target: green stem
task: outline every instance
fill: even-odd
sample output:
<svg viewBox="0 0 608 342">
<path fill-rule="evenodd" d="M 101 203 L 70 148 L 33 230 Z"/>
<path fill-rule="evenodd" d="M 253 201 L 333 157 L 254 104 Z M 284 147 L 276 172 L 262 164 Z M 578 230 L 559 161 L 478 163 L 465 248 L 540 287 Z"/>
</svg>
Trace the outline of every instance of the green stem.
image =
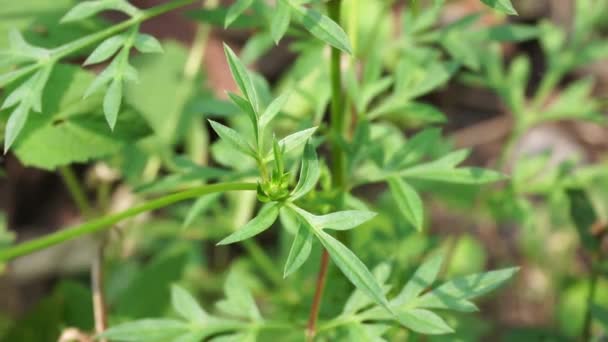
<svg viewBox="0 0 608 342">
<path fill-rule="evenodd" d="M 70 166 L 63 166 L 59 168 L 59 172 L 74 202 L 83 216 L 88 217 L 92 214 L 92 210 L 84 190 L 80 184 L 73 170 Z"/>
<path fill-rule="evenodd" d="M 0 251 L 0 261 L 6 261 L 79 237 L 88 234 L 94 233 L 111 227 L 115 224 L 123 220 L 137 215 L 146 212 L 165 207 L 174 203 L 208 194 L 221 192 L 236 191 L 253 191 L 257 189 L 257 184 L 253 183 L 233 182 L 235 183 L 222 183 L 205 185 L 152 200 L 118 213 L 93 220 L 77 226 L 52 233 L 40 238 L 22 243 L 10 248 Z"/>
<path fill-rule="evenodd" d="M 345 124 L 344 109 L 344 104 L 342 91 L 341 68 L 341 52 L 339 49 L 332 47 L 331 52 L 330 71 L 332 95 L 331 102 L 330 124 L 332 159 L 332 177 L 335 187 L 341 191 L 345 189 L 346 172 L 345 165 L 345 157 L 341 141 L 343 137 Z M 328 13 L 330 18 L 339 23 L 341 8 L 341 0 L 333 0 L 328 3 Z"/>
<path fill-rule="evenodd" d="M 116 34 L 132 26 L 151 18 L 165 13 L 191 3 L 196 0 L 177 0 L 142 11 L 141 15 L 133 17 L 120 23 L 113 25 L 106 29 L 80 38 L 76 40 L 52 50 L 50 59 L 53 63 L 59 60 L 99 41 Z"/>
</svg>

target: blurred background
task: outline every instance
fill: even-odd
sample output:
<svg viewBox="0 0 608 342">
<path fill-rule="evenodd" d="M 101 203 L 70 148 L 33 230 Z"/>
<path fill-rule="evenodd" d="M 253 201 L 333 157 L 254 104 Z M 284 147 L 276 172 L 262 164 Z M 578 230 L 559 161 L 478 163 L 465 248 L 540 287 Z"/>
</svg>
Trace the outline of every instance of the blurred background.
<svg viewBox="0 0 608 342">
<path fill-rule="evenodd" d="M 445 85 L 422 98 L 442 111 L 447 119 L 443 132 L 451 146 L 474 150 L 468 164 L 493 168 L 499 165 L 510 174 L 520 162 L 526 165 L 541 163 L 534 182 L 522 175 L 519 186 L 534 188 L 518 197 L 512 196 L 513 189 L 424 188 L 429 234 L 399 233 L 390 219 L 377 221 L 377 227 L 356 234 L 353 239 L 356 252 L 370 266 L 387 257 L 385 250 L 392 250 L 394 266 L 402 276 L 411 272 L 424 252 L 433 246 L 446 245 L 452 258 L 445 270 L 447 276 L 457 276 L 510 265 L 522 266 L 516 279 L 481 304 L 482 314 L 464 319 L 454 317 L 461 340 L 566 341 L 578 338 L 587 305 L 591 259 L 570 219 L 564 192 L 552 191 L 560 188 L 559 175 L 565 164 L 583 180 L 597 214 L 594 237 L 608 246 L 604 231 L 608 223 L 608 166 L 605 161 L 608 150 L 608 129 L 602 122 L 608 112 L 608 7 L 605 2 L 593 12 L 599 17 L 586 32 L 591 37 L 584 43 L 598 45 L 597 54 L 605 56 L 568 69 L 556 84 L 548 90 L 548 103 L 564 98 L 563 92 L 580 80 L 593 79 L 588 96 L 577 96 L 570 88 L 570 105 L 575 113 L 593 101 L 594 121 L 572 115 L 564 120 L 544 121 L 522 133 L 512 144 L 512 152 L 501 164 L 500 157 L 514 129 L 513 110 L 492 86 L 483 86 L 466 68 Z M 175 207 L 152 220 L 144 217 L 128 224 L 136 227 L 120 230 L 108 254 L 107 293 L 110 306 L 124 317 L 146 317 L 166 311 L 167 299 L 160 298 L 171 282 L 186 282 L 205 300 L 216 298 L 222 283 L 222 271 L 235 262 L 255 275 L 255 268 L 239 258 L 244 254 L 242 247 L 215 249 L 211 240 L 223 233 L 209 231 L 228 219 L 216 214 L 213 222 L 199 217 L 187 231 L 180 228 L 188 207 Z M 140 57 L 138 63 L 146 90 L 129 90 L 134 100 L 160 98 L 147 106 L 165 113 L 186 108 L 185 100 L 177 97 L 179 82 L 174 80 L 185 63 L 201 63 L 201 76 L 196 79 L 202 99 L 188 102 L 189 110 L 204 111 L 211 107 L 203 99 L 225 100 L 225 90 L 236 90 L 226 64 L 222 46 L 223 40 L 236 50 L 248 48 L 250 65 L 274 86 L 280 84 L 298 57 L 288 40 L 258 53 L 248 41 L 257 34 L 253 28 L 222 29 L 202 15 L 185 18 L 184 12 L 200 10 L 199 3 L 145 22 L 142 30 L 163 40 L 166 52 L 161 58 Z M 54 341 L 59 334 L 58 327 L 79 327 L 86 331 L 92 324 L 88 269 L 96 248 L 91 236 L 15 260 L 0 272 L 0 341 Z M 16 238 L 21 242 L 85 220 L 74 204 L 62 178 L 57 173 L 24 166 L 11 152 L 2 157 L 3 176 L 0 180 L 0 207 L 3 213 L 0 244 Z M 550 23 L 568 37 L 576 32 L 576 0 L 512 0 L 520 16 L 508 18 L 487 10 L 478 0 L 452 0 L 443 7 L 438 24 L 443 27 L 474 13 L 483 12 L 477 25 L 490 27 L 508 22 L 539 27 Z M 48 47 L 71 39 L 78 33 L 60 28 L 56 23 L 73 1 L 2 0 L 0 6 L 0 32 L 13 25 L 23 30 L 26 36 Z M 123 209 L 138 201 L 133 191 L 134 174 L 102 161 L 75 165 L 75 176 L 86 185 L 90 199 L 104 197 L 109 212 Z M 552 66 L 548 54 L 581 54 L 566 45 L 549 52 L 538 38 L 500 44 L 499 62 L 509 66 L 520 55 L 530 59 L 524 93 L 532 97 Z M 356 194 L 378 203 L 387 218 L 398 214 L 380 187 L 364 186 Z M 598 329 L 608 322 L 608 284 L 608 278 L 598 280 L 596 296 Z M 312 288 L 317 261 L 311 260 L 300 278 L 289 280 L 292 288 Z M 199 49 L 205 53 L 190 55 L 199 24 L 209 28 L 209 39 Z M 88 32 L 122 18 L 111 14 L 82 25 L 81 32 Z M 396 1 L 385 20 L 398 27 L 405 1 Z M 253 275 L 250 280 L 257 294 L 267 291 Z M 282 300 L 295 304 L 308 298 L 292 299 L 293 293 L 282 293 Z M 137 6 L 147 8 L 164 1 L 132 1 Z M 201 144 L 212 144 L 217 139 L 213 135 L 202 138 Z M 272 237 L 263 236 L 261 246 L 273 246 Z M 417 127 L 402 126 L 406 133 L 416 132 Z M 103 182 L 104 193 L 91 190 Z M 479 48 L 491 50 L 490 43 Z"/>
</svg>

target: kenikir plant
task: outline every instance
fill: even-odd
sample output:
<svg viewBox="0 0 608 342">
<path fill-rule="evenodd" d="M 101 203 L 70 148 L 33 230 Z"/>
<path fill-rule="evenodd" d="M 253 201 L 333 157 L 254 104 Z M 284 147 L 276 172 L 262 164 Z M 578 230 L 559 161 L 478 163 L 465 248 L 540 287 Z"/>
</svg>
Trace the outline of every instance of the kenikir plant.
<svg viewBox="0 0 608 342">
<path fill-rule="evenodd" d="M 603 275 L 601 239 L 590 230 L 599 219 L 588 191 L 599 175 L 607 174 L 605 164 L 578 168 L 568 162 L 541 174 L 549 162 L 549 153 L 519 157 L 515 153 L 518 142 L 535 126 L 561 119 L 603 122 L 603 102 L 592 95 L 592 79 L 577 80 L 562 89 L 561 83 L 572 69 L 607 56 L 606 42 L 593 36 L 607 1 L 576 0 L 576 25 L 572 40 L 552 24 L 483 23 L 484 13 L 501 18 L 518 14 L 510 0 L 480 0 L 485 10 L 446 24 L 440 21 L 446 1 L 344 0 L 256 0 L 216 1 L 172 0 L 143 10 L 125 0 L 52 1 L 28 0 L 6 4 L 6 9 L 40 10 L 40 19 L 32 24 L 8 15 L 0 30 L 0 92 L 4 153 L 14 155 L 23 165 L 59 174 L 80 213 L 81 223 L 31 239 L 18 239 L 4 227 L 0 231 L 0 272 L 11 272 L 24 260 L 58 248 L 88 249 L 91 255 L 90 287 L 66 279 L 57 286 L 40 315 L 11 324 L 0 336 L 8 341 L 174 341 L 428 341 L 480 339 L 486 331 L 469 322 L 479 309 L 474 300 L 501 287 L 518 275 L 518 262 L 501 263 L 491 272 L 464 267 L 465 272 L 455 270 L 457 241 L 431 235 L 429 205 L 437 197 L 463 201 L 472 218 L 520 223 L 526 239 L 536 227 L 535 207 L 549 206 L 556 197 L 568 204 L 567 219 L 574 222 L 585 252 L 593 257 L 589 295 L 580 334 L 586 340 L 592 339 L 592 313 L 608 313 L 593 302 L 598 280 Z M 429 103 L 430 94 L 452 81 L 493 90 L 515 123 L 496 163 L 488 167 L 469 166 L 470 149 L 456 149 L 439 127 L 448 121 L 441 109 Z M 233 91 L 218 91 L 202 65 L 213 27 L 245 31 L 250 35 L 239 53 L 224 42 L 224 59 L 235 86 Z M 196 36 L 189 50 L 172 40 L 162 41 L 142 31 L 142 23 L 185 7 L 183 19 L 197 23 Z M 539 40 L 549 65 L 536 92 L 527 91 L 531 62 L 523 55 L 503 61 L 503 45 Z M 250 67 L 277 45 L 288 49 L 295 62 L 270 82 Z M 536 235 L 525 242 L 530 250 L 542 250 L 543 238 Z M 117 206 L 119 196 L 127 192 L 127 206 Z M 38 316 L 49 323 L 37 328 Z"/>
</svg>

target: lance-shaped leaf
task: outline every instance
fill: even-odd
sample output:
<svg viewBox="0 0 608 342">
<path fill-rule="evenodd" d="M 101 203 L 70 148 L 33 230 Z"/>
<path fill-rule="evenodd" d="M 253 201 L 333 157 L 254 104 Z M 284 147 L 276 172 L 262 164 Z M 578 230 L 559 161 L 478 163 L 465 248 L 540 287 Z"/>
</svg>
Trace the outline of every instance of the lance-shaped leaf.
<svg viewBox="0 0 608 342">
<path fill-rule="evenodd" d="M 244 240 L 254 236 L 268 229 L 276 220 L 279 214 L 280 204 L 276 202 L 274 202 L 262 208 L 262 209 L 257 216 L 250 221 L 243 227 L 218 243 L 218 245 L 225 245 Z"/>
<path fill-rule="evenodd" d="M 139 15 L 142 12 L 125 0 L 94 0 L 92 1 L 83 1 L 75 6 L 61 19 L 61 23 L 71 22 L 85 19 L 106 10 L 113 10 L 120 11 L 127 14 L 132 17 Z"/>
<path fill-rule="evenodd" d="M 253 4 L 253 0 L 238 0 L 229 8 L 225 17 L 224 28 L 227 28 L 231 24 L 246 10 Z"/>
<path fill-rule="evenodd" d="M 425 289 L 429 288 L 436 279 L 443 262 L 443 253 L 437 253 L 437 254 L 425 261 L 416 271 L 396 298 L 391 301 L 391 305 L 396 306 L 406 305 L 421 294 Z"/>
<path fill-rule="evenodd" d="M 376 302 L 390 312 L 392 312 L 385 296 L 382 288 L 373 275 L 354 253 L 341 243 L 330 235 L 321 230 L 315 230 L 315 234 L 328 252 L 332 259 L 345 276 L 349 279 L 351 283 Z"/>
<path fill-rule="evenodd" d="M 346 210 L 332 213 L 320 216 L 312 216 L 311 219 L 314 223 L 315 227 L 323 229 L 342 230 L 348 230 L 356 227 L 374 218 L 377 214 L 371 211 L 353 210 Z"/>
<path fill-rule="evenodd" d="M 372 299 L 361 291 L 356 289 L 351 295 L 348 299 L 344 307 L 343 312 L 345 314 L 352 314 L 358 312 L 363 309 L 374 303 Z M 372 273 L 378 282 L 385 289 L 385 293 L 390 290 L 390 286 L 385 284 L 391 272 L 391 267 L 386 263 L 381 263 L 373 269 Z"/>
<path fill-rule="evenodd" d="M 311 8 L 300 6 L 290 2 L 295 14 L 302 25 L 313 35 L 317 38 L 348 54 L 352 54 L 352 49 L 348 37 L 342 28 L 330 18 Z"/>
<path fill-rule="evenodd" d="M 201 324 L 209 319 L 207 314 L 200 306 L 193 296 L 180 286 L 174 285 L 171 288 L 171 300 L 173 309 L 178 313 L 184 318 L 189 321 L 193 323 Z"/>
<path fill-rule="evenodd" d="M 111 83 L 105 95 L 103 103 L 103 108 L 106 119 L 110 128 L 113 130 L 115 126 L 122 101 L 123 89 L 123 84 L 122 80 L 115 78 Z"/>
<path fill-rule="evenodd" d="M 260 129 L 264 129 L 280 112 L 287 102 L 291 94 L 290 92 L 285 92 L 271 102 L 263 113 L 260 117 L 259 121 L 259 125 Z"/>
<path fill-rule="evenodd" d="M 453 329 L 439 316 L 431 311 L 420 309 L 411 309 L 409 310 L 401 311 L 396 314 L 396 318 L 398 322 L 411 330 L 423 334 L 436 335 L 452 333 Z"/>
<path fill-rule="evenodd" d="M 507 14 L 512 15 L 516 15 L 518 14 L 511 2 L 511 0 L 481 0 L 481 2 L 494 9 Z"/>
<path fill-rule="evenodd" d="M 140 52 L 145 53 L 161 53 L 164 51 L 159 41 L 153 36 L 146 34 L 141 34 L 137 33 L 133 42 L 133 46 Z"/>
<path fill-rule="evenodd" d="M 423 206 L 422 201 L 416 190 L 411 187 L 410 185 L 400 178 L 396 177 L 391 177 L 388 181 L 391 193 L 398 206 L 401 213 L 406 220 L 418 231 L 422 231 L 423 225 Z"/>
<path fill-rule="evenodd" d="M 518 270 L 518 268 L 508 268 L 506 269 L 470 275 L 456 278 L 438 287 L 416 299 L 414 305 L 417 307 L 443 309 L 449 309 L 461 311 L 475 311 L 476 307 L 467 300 L 478 297 L 491 291 L 502 285 L 512 277 Z"/>
<path fill-rule="evenodd" d="M 137 342 L 141 341 L 160 342 L 169 341 L 188 332 L 190 328 L 189 324 L 181 321 L 169 319 L 143 319 L 141 320 L 125 323 L 114 326 L 104 332 L 100 337 L 112 340 L 121 341 L 130 341 Z"/>
<path fill-rule="evenodd" d="M 282 0 L 278 0 L 276 3 L 275 13 L 273 15 L 270 28 L 271 34 L 275 44 L 278 44 L 284 35 L 288 28 L 291 20 L 291 10 L 289 6 L 286 2 Z"/>
<path fill-rule="evenodd" d="M 216 305 L 220 311 L 232 316 L 257 321 L 262 319 L 261 315 L 252 295 L 248 288 L 246 286 L 244 275 L 236 271 L 232 270 L 227 277 L 224 287 L 224 291 L 226 295 L 225 299 L 218 302 Z"/>
<path fill-rule="evenodd" d="M 311 143 L 307 143 L 304 150 L 298 182 L 290 196 L 293 201 L 300 198 L 309 192 L 315 187 L 320 175 L 320 170 L 316 152 Z"/>
<path fill-rule="evenodd" d="M 302 266 L 309 256 L 312 248 L 313 235 L 310 228 L 304 223 L 301 223 L 294 238 L 284 269 L 284 277 L 288 276 Z"/>
<path fill-rule="evenodd" d="M 233 77 L 239 88 L 243 94 L 250 103 L 255 113 L 258 113 L 259 107 L 259 103 L 257 93 L 253 82 L 245 66 L 241 62 L 236 55 L 228 45 L 224 44 L 224 49 L 227 60 Z"/>
<path fill-rule="evenodd" d="M 230 146 L 239 151 L 256 159 L 256 154 L 254 150 L 251 146 L 238 132 L 233 129 L 212 120 L 209 120 L 210 123 L 215 132 L 219 135 L 221 139 L 228 143 Z"/>
<path fill-rule="evenodd" d="M 122 34 L 111 37 L 105 40 L 95 48 L 95 49 L 84 62 L 83 65 L 87 65 L 96 64 L 102 62 L 106 60 L 115 54 L 124 44 L 128 36 Z"/>
<path fill-rule="evenodd" d="M 315 131 L 316 131 L 317 127 L 313 127 L 289 135 L 278 142 L 281 149 L 284 153 L 288 153 L 297 149 L 303 146 L 311 138 Z M 271 161 L 274 157 L 272 153 L 273 152 L 269 152 L 264 160 Z"/>
</svg>

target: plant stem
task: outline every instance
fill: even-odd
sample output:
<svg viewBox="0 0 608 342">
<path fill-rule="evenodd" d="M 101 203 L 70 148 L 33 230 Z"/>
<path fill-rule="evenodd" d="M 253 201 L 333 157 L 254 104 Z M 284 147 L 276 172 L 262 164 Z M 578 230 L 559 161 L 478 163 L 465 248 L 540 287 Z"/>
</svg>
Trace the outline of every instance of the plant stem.
<svg viewBox="0 0 608 342">
<path fill-rule="evenodd" d="M 146 212 L 165 207 L 174 203 L 208 194 L 221 192 L 236 191 L 254 191 L 257 187 L 257 183 L 227 182 L 201 186 L 152 200 L 118 213 L 93 220 L 77 226 L 52 233 L 40 238 L 25 242 L 4 250 L 0 251 L 0 261 L 6 261 L 79 237 L 83 235 L 89 234 L 107 229 L 113 225 L 123 220 L 137 215 Z"/>
<path fill-rule="evenodd" d="M 307 325 L 306 334 L 306 338 L 308 342 L 312 342 L 316 333 L 316 325 L 320 308 L 321 301 L 326 281 L 328 265 L 329 265 L 329 256 L 328 251 L 324 249 L 322 253 L 321 260 L 320 268 L 317 279 L 315 293 L 313 299 L 309 320 Z"/>
<path fill-rule="evenodd" d="M 330 73 L 332 94 L 330 118 L 330 134 L 332 161 L 332 166 L 331 171 L 333 188 L 338 191 L 338 199 L 336 206 L 341 208 L 343 201 L 343 195 L 346 188 L 346 181 L 345 156 L 342 147 L 342 140 L 344 132 L 345 119 L 344 116 L 344 103 L 342 93 L 341 64 L 341 50 L 331 47 Z M 322 297 L 324 289 L 326 283 L 327 271 L 329 264 L 329 255 L 327 250 L 323 249 L 315 292 L 306 331 L 306 335 L 307 341 L 313 341 L 316 331 L 316 325 L 321 305 Z M 329 17 L 336 22 L 340 22 L 341 0 L 331 0 L 327 3 L 328 13 Z"/>
<path fill-rule="evenodd" d="M 104 292 L 104 281 L 103 264 L 105 248 L 105 238 L 99 242 L 96 254 L 91 265 L 91 281 L 93 305 L 93 310 L 95 326 L 95 331 L 98 335 L 102 333 L 108 328 L 107 319 L 106 302 Z M 99 342 L 107 342 L 107 339 L 100 339 Z"/>
<path fill-rule="evenodd" d="M 70 166 L 63 166 L 59 168 L 59 172 L 74 202 L 83 216 L 87 217 L 91 215 L 92 210 L 83 187 L 80 184 L 73 170 Z"/>
<path fill-rule="evenodd" d="M 594 256 L 592 260 L 589 290 L 587 297 L 586 304 L 586 309 L 583 326 L 582 337 L 582 341 L 591 341 L 591 330 L 592 316 L 591 312 L 595 296 L 598 281 L 599 277 L 599 271 L 596 262 L 597 258 Z"/>
</svg>

